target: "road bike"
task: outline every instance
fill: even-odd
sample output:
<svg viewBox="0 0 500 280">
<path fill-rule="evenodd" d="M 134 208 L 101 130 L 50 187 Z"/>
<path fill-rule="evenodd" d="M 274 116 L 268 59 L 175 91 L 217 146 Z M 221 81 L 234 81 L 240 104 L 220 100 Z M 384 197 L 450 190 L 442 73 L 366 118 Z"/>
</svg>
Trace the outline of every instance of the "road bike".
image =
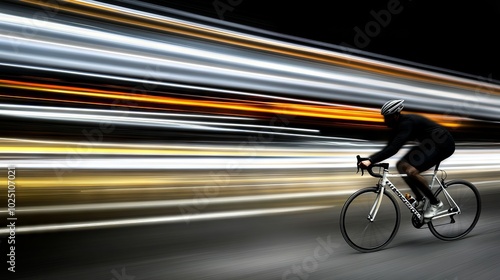
<svg viewBox="0 0 500 280">
<path fill-rule="evenodd" d="M 425 219 L 423 214 L 430 205 L 429 201 L 425 198 L 423 208 L 419 211 L 400 191 L 389 179 L 393 177 L 404 177 L 406 174 L 389 174 L 389 163 L 377 163 L 365 168 L 370 175 L 380 179 L 375 187 L 364 188 L 357 191 L 348 198 L 341 211 L 340 218 L 340 230 L 346 242 L 353 248 L 361 252 L 371 252 L 379 250 L 388 245 L 396 235 L 400 225 L 401 215 L 400 209 L 396 199 L 389 191 L 390 190 L 399 198 L 412 214 L 412 225 L 417 228 L 427 225 L 432 234 L 442 240 L 450 241 L 462 238 L 471 232 L 479 220 L 481 209 L 481 199 L 478 190 L 472 183 L 462 179 L 446 181 L 446 172 L 439 169 L 439 162 L 435 167 L 434 172 L 421 173 L 422 175 L 432 177 L 429 186 L 439 200 L 443 202 L 444 206 L 441 211 L 431 218 Z M 359 162 L 366 159 L 357 156 L 359 172 Z M 377 173 L 372 168 L 379 168 Z"/>
</svg>

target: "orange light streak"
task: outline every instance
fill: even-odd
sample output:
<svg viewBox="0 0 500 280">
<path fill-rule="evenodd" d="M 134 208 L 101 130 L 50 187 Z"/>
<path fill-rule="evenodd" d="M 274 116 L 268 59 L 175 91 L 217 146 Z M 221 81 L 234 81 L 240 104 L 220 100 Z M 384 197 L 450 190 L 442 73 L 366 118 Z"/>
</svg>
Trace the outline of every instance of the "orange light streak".
<svg viewBox="0 0 500 280">
<path fill-rule="evenodd" d="M 120 99 L 130 101 L 142 102 L 167 105 L 181 105 L 193 107 L 224 109 L 246 112 L 255 112 L 279 115 L 289 115 L 354 121 L 382 123 L 382 119 L 378 110 L 357 108 L 355 109 L 347 105 L 343 105 L 336 107 L 293 103 L 273 102 L 244 101 L 240 102 L 226 102 L 176 98 L 164 96 L 155 96 L 135 94 L 113 91 L 109 91 L 77 87 L 6 80 L 0 80 L 0 86 L 12 88 L 72 95 L 76 96 L 93 97 L 108 99 Z M 436 120 L 445 126 L 456 127 L 460 126 L 460 122 L 455 118 L 429 114 L 431 118 Z"/>
</svg>

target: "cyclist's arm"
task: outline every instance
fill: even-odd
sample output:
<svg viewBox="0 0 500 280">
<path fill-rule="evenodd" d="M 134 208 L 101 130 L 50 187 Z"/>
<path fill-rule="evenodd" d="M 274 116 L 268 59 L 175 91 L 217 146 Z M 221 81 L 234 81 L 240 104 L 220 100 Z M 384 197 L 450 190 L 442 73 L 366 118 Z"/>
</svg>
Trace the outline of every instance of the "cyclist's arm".
<svg viewBox="0 0 500 280">
<path fill-rule="evenodd" d="M 370 156 L 369 159 L 371 163 L 377 163 L 382 161 L 394 155 L 402 148 L 404 144 L 408 141 L 412 131 L 412 125 L 411 121 L 405 121 L 400 124 L 398 129 L 398 133 L 389 141 L 385 148 L 378 152 Z"/>
</svg>

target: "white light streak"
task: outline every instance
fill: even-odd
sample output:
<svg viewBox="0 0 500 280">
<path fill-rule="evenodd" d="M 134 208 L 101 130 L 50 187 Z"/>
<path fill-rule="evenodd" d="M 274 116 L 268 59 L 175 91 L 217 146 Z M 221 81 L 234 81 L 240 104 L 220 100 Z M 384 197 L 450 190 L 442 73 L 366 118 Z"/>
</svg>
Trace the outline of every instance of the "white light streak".
<svg viewBox="0 0 500 280">
<path fill-rule="evenodd" d="M 62 224 L 30 226 L 16 226 L 16 233 L 27 233 L 44 232 L 70 230 L 93 229 L 126 226 L 169 223 L 190 222 L 209 220 L 236 218 L 241 218 L 257 216 L 283 214 L 297 212 L 311 211 L 329 208 L 333 206 L 306 206 L 302 207 L 295 207 L 279 208 L 261 209 L 206 213 L 166 216 L 144 218 L 101 221 L 86 222 Z M 0 229 L 0 234 L 7 234 L 10 229 Z"/>
</svg>

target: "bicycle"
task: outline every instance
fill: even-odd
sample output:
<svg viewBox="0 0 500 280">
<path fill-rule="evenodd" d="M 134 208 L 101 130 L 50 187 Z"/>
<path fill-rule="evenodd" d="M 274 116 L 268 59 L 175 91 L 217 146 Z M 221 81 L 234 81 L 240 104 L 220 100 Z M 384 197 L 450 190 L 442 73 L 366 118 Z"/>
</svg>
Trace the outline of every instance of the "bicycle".
<svg viewBox="0 0 500 280">
<path fill-rule="evenodd" d="M 477 223 L 481 213 L 481 200 L 478 190 L 472 183 L 462 179 L 446 181 L 446 172 L 439 169 L 439 162 L 435 167 L 434 172 L 423 173 L 424 176 L 432 176 L 429 186 L 436 196 L 444 205 L 443 210 L 430 219 L 424 219 L 423 214 L 430 204 L 426 198 L 422 210 L 418 211 L 388 178 L 395 177 L 402 177 L 407 175 L 403 174 L 389 175 L 389 163 L 376 163 L 366 169 L 370 175 L 380 179 L 375 187 L 369 187 L 358 190 L 349 197 L 342 208 L 340 216 L 340 228 L 345 241 L 353 248 L 361 252 L 371 252 L 380 250 L 389 244 L 396 235 L 400 225 L 401 214 L 399 206 L 394 196 L 388 190 L 392 190 L 412 214 L 412 225 L 416 228 L 421 228 L 425 223 L 433 235 L 442 240 L 449 241 L 462 238 L 471 232 Z M 366 160 L 357 155 L 358 162 Z M 377 167 L 380 169 L 377 174 L 372 169 Z M 437 176 L 441 170 L 441 176 Z"/>
</svg>

